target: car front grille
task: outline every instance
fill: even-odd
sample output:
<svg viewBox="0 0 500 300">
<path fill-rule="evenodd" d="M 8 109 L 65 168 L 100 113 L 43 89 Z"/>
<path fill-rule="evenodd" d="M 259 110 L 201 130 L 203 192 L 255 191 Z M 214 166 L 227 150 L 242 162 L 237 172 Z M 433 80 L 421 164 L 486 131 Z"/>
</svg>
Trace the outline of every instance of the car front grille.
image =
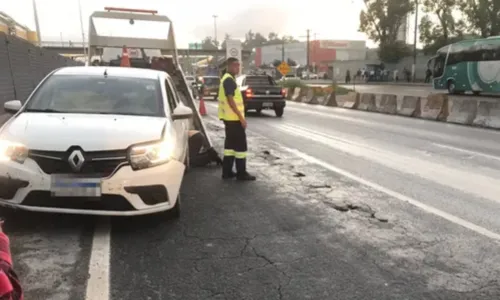
<svg viewBox="0 0 500 300">
<path fill-rule="evenodd" d="M 29 157 L 35 161 L 45 174 L 78 174 L 87 176 L 104 178 L 110 176 L 122 166 L 128 163 L 126 150 L 108 151 L 85 152 L 78 147 L 72 147 L 65 152 L 55 151 L 48 151 L 30 150 Z M 81 152 L 84 162 L 78 170 L 73 169 L 69 161 L 71 154 L 77 150 Z"/>
</svg>

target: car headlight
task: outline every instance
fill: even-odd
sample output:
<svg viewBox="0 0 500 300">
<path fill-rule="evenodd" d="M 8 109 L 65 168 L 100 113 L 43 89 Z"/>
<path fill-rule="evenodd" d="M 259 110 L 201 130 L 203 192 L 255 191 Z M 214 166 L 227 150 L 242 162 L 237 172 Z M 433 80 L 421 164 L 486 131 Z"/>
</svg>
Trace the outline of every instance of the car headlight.
<svg viewBox="0 0 500 300">
<path fill-rule="evenodd" d="M 174 152 L 174 144 L 170 141 L 165 140 L 160 142 L 145 144 L 138 145 L 130 147 L 129 156 L 129 161 L 131 165 L 132 169 L 137 170 L 156 166 L 167 162 L 171 159 Z"/>
<path fill-rule="evenodd" d="M 4 140 L 0 140 L 0 162 L 5 161 L 14 161 L 22 163 L 25 161 L 28 156 L 28 149 L 25 145 Z"/>
</svg>

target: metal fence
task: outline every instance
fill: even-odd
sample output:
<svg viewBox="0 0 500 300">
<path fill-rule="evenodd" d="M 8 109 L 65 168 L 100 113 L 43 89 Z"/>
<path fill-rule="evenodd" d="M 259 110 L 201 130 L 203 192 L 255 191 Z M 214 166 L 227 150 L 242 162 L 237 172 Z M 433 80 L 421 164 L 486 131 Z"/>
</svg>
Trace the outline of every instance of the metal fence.
<svg viewBox="0 0 500 300">
<path fill-rule="evenodd" d="M 24 102 L 36 86 L 47 74 L 56 69 L 65 66 L 71 66 L 84 65 L 69 58 L 64 57 L 53 51 L 37 47 L 34 45 L 22 39 L 0 32 L 0 114 L 4 113 L 3 105 L 6 101 L 15 100 L 20 100 Z"/>
</svg>

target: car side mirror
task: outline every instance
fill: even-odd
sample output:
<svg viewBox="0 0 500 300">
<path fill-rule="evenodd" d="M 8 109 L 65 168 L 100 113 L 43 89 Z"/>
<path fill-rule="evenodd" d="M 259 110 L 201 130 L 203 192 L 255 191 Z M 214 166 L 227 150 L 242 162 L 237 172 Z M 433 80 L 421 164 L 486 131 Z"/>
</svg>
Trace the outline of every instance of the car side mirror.
<svg viewBox="0 0 500 300">
<path fill-rule="evenodd" d="M 11 100 L 13 101 L 9 101 L 4 104 L 4 110 L 9 113 L 16 113 L 22 108 L 22 104 L 21 101 L 17 100 Z"/>
<path fill-rule="evenodd" d="M 193 115 L 193 111 L 192 109 L 188 107 L 183 105 L 179 105 L 179 106 L 175 108 L 173 113 L 172 115 L 172 119 L 175 120 L 181 120 L 190 119 Z"/>
</svg>

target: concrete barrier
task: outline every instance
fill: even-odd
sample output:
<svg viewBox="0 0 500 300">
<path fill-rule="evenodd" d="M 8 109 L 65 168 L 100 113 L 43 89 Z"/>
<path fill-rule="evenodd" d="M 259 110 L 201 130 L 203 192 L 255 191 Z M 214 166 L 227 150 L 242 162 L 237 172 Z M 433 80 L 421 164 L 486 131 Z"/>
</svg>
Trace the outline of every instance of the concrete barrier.
<svg viewBox="0 0 500 300">
<path fill-rule="evenodd" d="M 301 88 L 300 91 L 299 96 L 296 101 L 299 102 L 305 102 L 305 100 L 307 96 L 308 92 L 311 89 L 308 87 L 303 87 L 305 88 Z"/>
<path fill-rule="evenodd" d="M 377 111 L 376 103 L 375 98 L 376 98 L 375 94 L 367 93 L 362 93 L 360 99 L 359 104 L 357 109 L 359 110 L 372 111 Z"/>
<path fill-rule="evenodd" d="M 412 117 L 420 117 L 421 115 L 421 98 L 416 96 L 403 96 L 402 98 L 398 98 L 397 100 L 398 106 L 397 110 L 397 114 L 400 115 Z"/>
<path fill-rule="evenodd" d="M 490 128 L 500 129 L 500 101 L 480 100 L 478 104 L 476 117 L 473 121 L 473 125 Z"/>
<path fill-rule="evenodd" d="M 336 101 L 339 107 L 354 109 L 357 109 L 359 105 L 360 101 L 360 94 L 355 92 L 350 92 L 346 95 L 336 95 Z"/>
<path fill-rule="evenodd" d="M 291 95 L 291 100 L 294 101 L 300 101 L 301 92 L 301 88 L 300 87 L 296 87 L 294 90 L 292 97 Z"/>
<path fill-rule="evenodd" d="M 337 101 L 336 100 L 336 92 L 335 90 L 331 90 L 325 97 L 324 95 L 324 101 L 322 102 L 318 100 L 322 105 L 332 107 L 337 107 L 338 105 Z"/>
<path fill-rule="evenodd" d="M 421 113 L 420 117 L 424 119 L 444 121 L 446 120 L 448 112 L 448 94 L 431 94 L 426 97 L 421 99 Z"/>
<path fill-rule="evenodd" d="M 375 102 L 376 104 L 376 108 L 377 112 L 389 114 L 396 114 L 397 112 L 397 95 L 387 94 L 383 94 L 381 95 L 376 95 Z"/>
<path fill-rule="evenodd" d="M 311 104 L 317 104 L 319 103 L 317 99 L 316 92 L 316 88 L 312 87 L 314 88 L 308 88 L 307 91 L 308 89 L 306 96 L 302 98 L 302 102 L 304 103 Z"/>
<path fill-rule="evenodd" d="M 286 89 L 286 95 L 285 99 L 288 100 L 292 100 L 292 97 L 296 88 L 292 87 L 290 87 Z"/>
<path fill-rule="evenodd" d="M 446 121 L 450 123 L 455 123 L 460 124 L 471 125 L 476 117 L 478 106 L 478 100 L 469 99 L 461 97 L 455 97 L 451 98 L 449 97 L 448 101 L 448 105 L 445 105 L 446 112 L 448 116 L 447 117 Z"/>
</svg>

